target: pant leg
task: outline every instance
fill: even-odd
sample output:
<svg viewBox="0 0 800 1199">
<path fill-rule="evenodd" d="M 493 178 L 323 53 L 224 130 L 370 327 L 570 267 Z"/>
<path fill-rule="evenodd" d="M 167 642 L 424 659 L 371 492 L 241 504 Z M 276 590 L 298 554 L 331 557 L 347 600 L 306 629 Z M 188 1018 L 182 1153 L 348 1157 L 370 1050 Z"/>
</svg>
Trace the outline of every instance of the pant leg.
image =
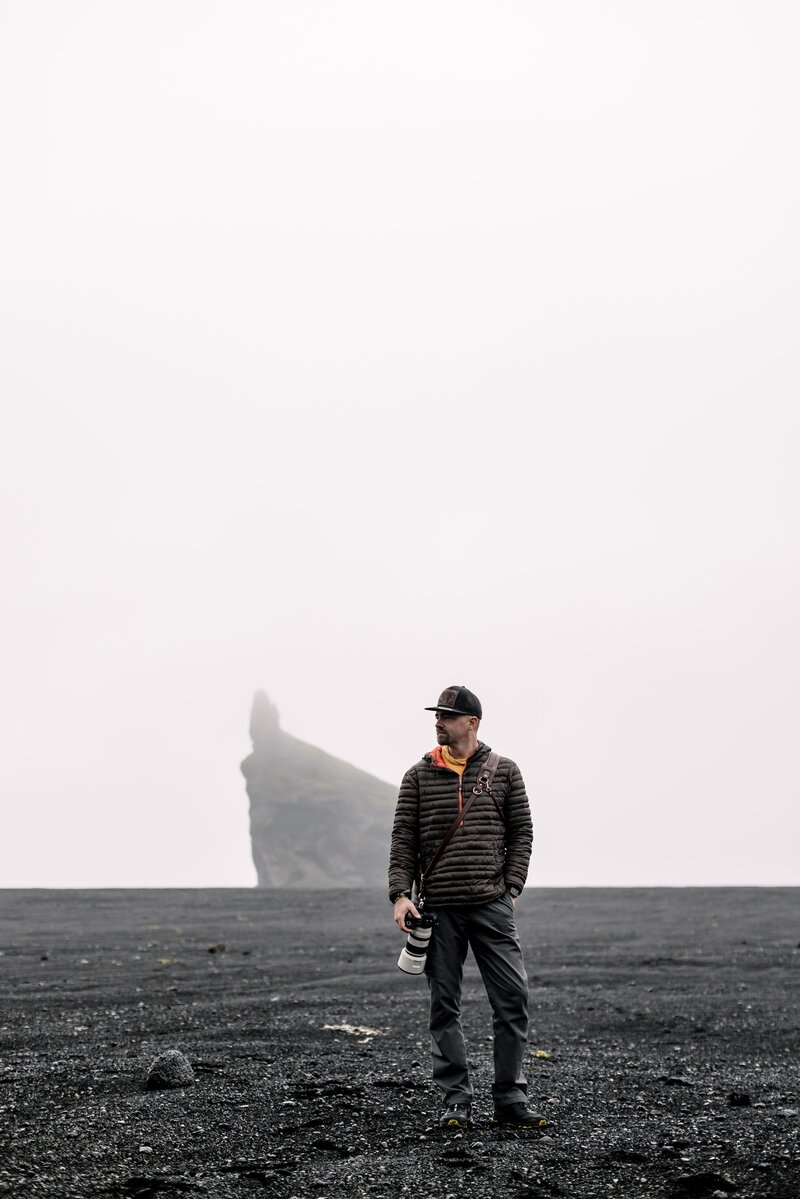
<svg viewBox="0 0 800 1199">
<path fill-rule="evenodd" d="M 459 909 L 440 909 L 427 954 L 426 973 L 430 990 L 430 1024 L 433 1079 L 442 1094 L 444 1103 L 469 1103 L 473 1097 L 467 1064 L 466 1049 L 460 1017 L 463 969 L 468 947 L 464 916 Z"/>
<path fill-rule="evenodd" d="M 505 896 L 472 910 L 468 923 L 468 939 L 480 971 L 493 1012 L 495 1082 L 491 1091 L 496 1104 L 504 1104 L 525 1101 L 528 1084 L 523 1071 L 528 1029 L 528 983 L 510 898 Z"/>
</svg>

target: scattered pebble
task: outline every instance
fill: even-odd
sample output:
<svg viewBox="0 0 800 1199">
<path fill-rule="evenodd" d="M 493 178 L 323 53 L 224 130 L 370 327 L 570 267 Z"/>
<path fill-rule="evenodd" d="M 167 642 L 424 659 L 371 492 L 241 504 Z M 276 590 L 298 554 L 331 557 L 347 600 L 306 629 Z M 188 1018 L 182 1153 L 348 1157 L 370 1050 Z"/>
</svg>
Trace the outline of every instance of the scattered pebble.
<svg viewBox="0 0 800 1199">
<path fill-rule="evenodd" d="M 151 1064 L 147 1074 L 146 1085 L 146 1090 L 165 1089 L 173 1089 L 193 1085 L 195 1081 L 194 1072 L 188 1060 L 180 1050 L 170 1049 L 158 1055 Z"/>
</svg>

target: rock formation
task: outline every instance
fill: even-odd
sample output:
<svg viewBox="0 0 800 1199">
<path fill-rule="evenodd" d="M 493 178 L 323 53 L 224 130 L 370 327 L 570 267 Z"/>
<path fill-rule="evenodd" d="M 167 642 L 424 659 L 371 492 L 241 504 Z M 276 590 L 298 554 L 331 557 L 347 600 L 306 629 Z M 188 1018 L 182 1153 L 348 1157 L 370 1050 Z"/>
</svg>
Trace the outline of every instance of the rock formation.
<svg viewBox="0 0 800 1199">
<path fill-rule="evenodd" d="M 250 801 L 251 844 L 259 886 L 288 888 L 385 887 L 391 829 L 398 788 L 282 731 L 277 709 L 262 690 L 255 695 L 250 724 L 253 752 L 241 764 Z"/>
</svg>

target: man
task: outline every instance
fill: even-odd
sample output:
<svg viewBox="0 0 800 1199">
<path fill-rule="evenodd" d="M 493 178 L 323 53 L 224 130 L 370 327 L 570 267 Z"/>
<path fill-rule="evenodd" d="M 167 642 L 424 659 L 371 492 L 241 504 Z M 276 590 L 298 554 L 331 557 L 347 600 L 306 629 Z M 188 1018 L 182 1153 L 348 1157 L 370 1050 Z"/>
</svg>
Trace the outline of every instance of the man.
<svg viewBox="0 0 800 1199">
<path fill-rule="evenodd" d="M 532 841 L 530 808 L 520 770 L 511 759 L 499 757 L 489 791 L 478 795 L 424 884 L 424 906 L 438 915 L 427 956 L 426 970 L 430 991 L 430 1022 L 434 1078 L 443 1099 L 440 1126 L 464 1128 L 470 1126 L 472 1090 L 460 1017 L 463 967 L 469 946 L 472 950 L 493 1010 L 495 1122 L 519 1128 L 543 1128 L 548 1122 L 528 1107 L 523 1062 L 528 1030 L 528 984 L 514 920 L 514 904 L 525 885 Z M 443 691 L 434 710 L 437 745 L 406 773 L 401 785 L 393 827 L 389 871 L 389 891 L 397 927 L 407 934 L 406 916 L 420 916 L 411 895 L 452 825 L 466 806 L 490 758 L 490 747 L 477 739 L 483 709 L 477 697 L 464 686 L 452 686 Z"/>
</svg>

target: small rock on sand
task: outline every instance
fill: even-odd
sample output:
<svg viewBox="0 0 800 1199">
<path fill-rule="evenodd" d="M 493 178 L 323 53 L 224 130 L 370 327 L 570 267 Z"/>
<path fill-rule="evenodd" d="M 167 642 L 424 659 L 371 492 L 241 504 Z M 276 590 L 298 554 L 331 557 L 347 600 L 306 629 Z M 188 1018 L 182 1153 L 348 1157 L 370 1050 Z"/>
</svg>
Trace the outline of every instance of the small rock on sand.
<svg viewBox="0 0 800 1199">
<path fill-rule="evenodd" d="M 146 1084 L 146 1090 L 165 1089 L 173 1089 L 195 1084 L 195 1077 L 191 1065 L 183 1053 L 172 1048 L 160 1054 L 152 1062 L 147 1075 Z"/>
</svg>

